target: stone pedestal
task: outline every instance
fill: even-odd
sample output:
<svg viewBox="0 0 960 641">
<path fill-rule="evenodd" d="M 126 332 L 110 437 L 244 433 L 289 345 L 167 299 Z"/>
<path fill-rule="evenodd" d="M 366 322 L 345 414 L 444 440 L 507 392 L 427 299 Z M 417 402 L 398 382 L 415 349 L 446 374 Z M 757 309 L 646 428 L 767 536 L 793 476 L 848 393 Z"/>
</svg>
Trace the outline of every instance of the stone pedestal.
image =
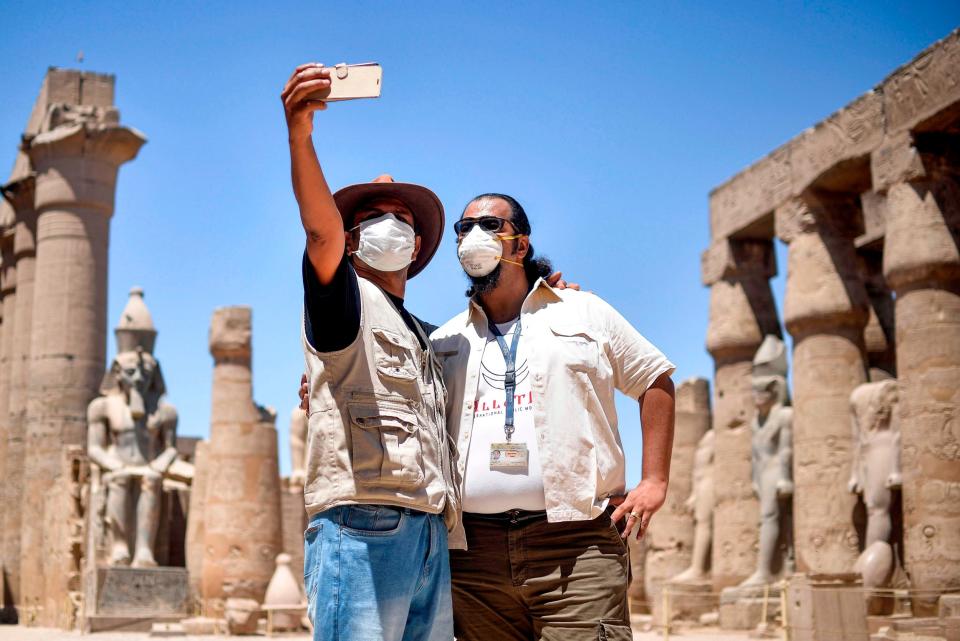
<svg viewBox="0 0 960 641">
<path fill-rule="evenodd" d="M 793 434 L 795 496 L 793 502 L 797 570 L 835 576 L 850 572 L 857 558 L 859 541 L 852 517 L 857 498 L 847 490 L 852 458 L 849 398 L 853 389 L 866 381 L 864 329 L 867 324 L 869 301 L 858 271 L 852 239 L 858 231 L 848 221 L 857 219 L 847 203 L 822 202 L 811 197 L 792 199 L 776 211 L 777 235 L 789 244 L 787 281 L 784 308 L 785 325 L 794 338 L 794 411 Z"/>
<path fill-rule="evenodd" d="M 27 150 L 36 173 L 37 243 L 24 471 L 24 484 L 21 523 L 21 581 L 23 610 L 30 611 L 42 607 L 43 594 L 42 543 L 42 501 L 37 500 L 57 476 L 60 449 L 65 445 L 82 445 L 85 438 L 87 405 L 97 394 L 105 366 L 106 342 L 107 270 L 109 223 L 113 211 L 115 186 L 119 166 L 134 157 L 145 140 L 139 132 L 117 125 L 115 109 L 107 114 L 90 114 L 89 120 L 63 125 L 33 137 Z"/>
<path fill-rule="evenodd" d="M 957 180 L 958 157 L 955 139 L 941 141 L 936 138 L 914 147 L 908 139 L 893 142 L 890 147 L 874 155 L 874 181 L 881 177 L 889 181 L 887 193 L 887 234 L 884 259 L 884 275 L 896 294 L 895 307 L 903 481 L 904 563 L 914 588 L 925 591 L 960 589 L 960 393 L 960 201 L 960 184 Z M 936 599 L 914 599 L 914 615 L 927 616 L 935 613 Z M 879 168 L 878 159 L 887 159 Z"/>
<path fill-rule="evenodd" d="M 721 591 L 719 608 L 720 616 L 720 628 L 727 630 L 753 630 L 762 629 L 770 626 L 781 617 L 781 588 L 771 585 L 765 597 L 763 587 L 740 588 L 734 587 L 726 588 Z"/>
<path fill-rule="evenodd" d="M 754 354 L 767 334 L 781 335 L 780 328 L 769 280 L 776 272 L 771 241 L 736 241 L 724 239 L 715 243 L 702 257 L 702 276 L 704 284 L 711 286 L 710 317 L 706 344 L 715 362 L 713 421 L 715 433 L 715 501 L 712 567 L 715 590 L 739 583 L 755 570 L 758 543 L 758 502 L 752 490 L 751 475 L 751 437 L 749 420 L 753 410 L 751 390 L 751 365 Z"/>
<path fill-rule="evenodd" d="M 88 571 L 85 577 L 85 608 L 83 628 L 86 632 L 113 631 L 149 631 L 153 622 L 179 620 L 187 616 L 189 597 L 188 575 L 185 568 L 160 568 L 138 569 L 126 567 L 101 568 Z"/>
<path fill-rule="evenodd" d="M 719 605 L 719 601 L 713 589 L 712 581 L 708 580 L 679 583 L 668 581 L 664 586 L 669 592 L 669 604 L 671 621 L 699 622 L 702 615 L 717 611 Z M 654 622 L 661 624 L 665 619 L 665 615 L 662 611 L 664 606 L 663 600 L 662 596 L 652 603 L 653 617 Z"/>
<path fill-rule="evenodd" d="M 796 575 L 790 579 L 787 591 L 789 638 L 793 641 L 821 641 L 827 639 L 839 641 L 868 641 L 869 635 L 865 595 L 850 575 L 847 580 L 820 580 L 804 575 Z"/>
</svg>

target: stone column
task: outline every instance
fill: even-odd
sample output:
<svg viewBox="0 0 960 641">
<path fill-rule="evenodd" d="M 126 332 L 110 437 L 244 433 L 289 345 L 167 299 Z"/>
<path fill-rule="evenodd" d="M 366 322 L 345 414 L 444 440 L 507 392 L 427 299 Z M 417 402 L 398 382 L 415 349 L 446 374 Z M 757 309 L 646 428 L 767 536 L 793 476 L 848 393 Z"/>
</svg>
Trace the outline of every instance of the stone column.
<svg viewBox="0 0 960 641">
<path fill-rule="evenodd" d="M 645 591 L 651 603 L 655 624 L 663 623 L 661 588 L 664 583 L 690 566 L 694 535 L 693 512 L 685 505 L 691 493 L 694 453 L 701 438 L 711 426 L 709 382 L 703 378 L 692 378 L 683 382 L 676 389 L 676 416 L 669 489 L 664 505 L 651 522 L 646 538 L 646 556 L 644 573 Z"/>
<path fill-rule="evenodd" d="M 751 473 L 751 435 L 749 422 L 753 409 L 751 389 L 751 367 L 754 354 L 767 334 L 781 335 L 775 304 L 768 280 L 776 273 L 772 243 L 768 240 L 724 240 L 715 243 L 703 254 L 702 267 L 704 284 L 711 286 L 710 315 L 706 345 L 715 362 L 713 424 L 716 434 L 715 465 L 716 506 L 714 514 L 713 577 L 715 590 L 738 584 L 755 570 L 758 543 L 758 502 L 752 490 Z"/>
<path fill-rule="evenodd" d="M 26 143 L 36 177 L 37 239 L 25 453 L 21 535 L 21 583 L 23 608 L 27 611 L 40 607 L 43 591 L 42 548 L 42 496 L 58 476 L 61 447 L 84 444 L 87 403 L 95 397 L 105 369 L 108 237 L 119 165 L 135 157 L 145 138 L 134 130 L 117 125 L 115 110 L 104 119 L 64 125 L 34 137 Z"/>
<path fill-rule="evenodd" d="M 201 589 L 211 613 L 219 614 L 223 600 L 230 597 L 254 599 L 261 603 L 275 568 L 275 558 L 282 550 L 282 520 L 275 420 L 275 410 L 258 407 L 253 401 L 251 365 L 251 310 L 247 307 L 228 307 L 214 311 L 210 332 L 210 351 L 214 358 L 210 444 L 208 451 L 207 493 L 204 517 L 205 539 Z"/>
<path fill-rule="evenodd" d="M 904 564 L 915 590 L 960 589 L 960 383 L 960 199 L 960 177 L 957 139 L 944 136 L 918 140 L 915 144 L 904 136 L 875 152 L 872 164 L 874 188 L 887 190 L 887 219 L 883 274 L 896 293 L 895 310 L 903 484 Z M 914 615 L 932 616 L 936 600 L 914 598 Z"/>
<path fill-rule="evenodd" d="M 186 566 L 188 570 L 192 598 L 198 603 L 204 602 L 201 587 L 202 569 L 204 553 L 204 536 L 205 530 L 204 519 L 206 503 L 207 482 L 209 467 L 209 442 L 201 441 L 196 444 L 194 463 L 194 476 L 191 488 L 186 538 Z"/>
<path fill-rule="evenodd" d="M 9 399 L 10 359 L 15 317 L 14 311 L 16 302 L 16 271 L 13 256 L 13 219 L 0 220 L 0 274 L 0 479 L 6 479 L 6 452 L 9 435 L 9 425 L 6 411 Z M 0 539 L 7 530 L 6 509 L 0 513 Z M 12 219 L 12 208 L 0 201 L 0 214 L 7 214 Z M 0 586 L 2 586 L 4 577 L 0 577 Z M 6 557 L 0 556 L 4 561 Z"/>
<path fill-rule="evenodd" d="M 28 383 L 34 283 L 36 216 L 34 205 L 35 181 L 32 175 L 4 185 L 4 192 L 15 212 L 13 251 L 17 275 L 17 294 L 13 317 L 13 337 L 10 356 L 9 394 L 7 418 L 7 432 L 5 478 L 2 489 L 4 499 L 6 527 L 2 544 L 2 549 L 12 601 L 19 604 L 20 590 L 20 561 L 21 513 L 23 498 L 26 395 Z"/>
<path fill-rule="evenodd" d="M 866 290 L 859 277 L 853 242 L 859 213 L 853 203 L 825 203 L 810 197 L 792 199 L 775 211 L 777 236 L 789 243 L 787 279 L 784 307 L 785 324 L 794 339 L 793 359 L 794 407 L 793 438 L 795 491 L 793 509 L 797 571 L 828 576 L 849 573 L 857 559 L 859 543 L 852 517 L 857 498 L 847 490 L 852 455 L 849 398 L 854 388 L 866 381 L 864 335 L 869 305 Z"/>
</svg>

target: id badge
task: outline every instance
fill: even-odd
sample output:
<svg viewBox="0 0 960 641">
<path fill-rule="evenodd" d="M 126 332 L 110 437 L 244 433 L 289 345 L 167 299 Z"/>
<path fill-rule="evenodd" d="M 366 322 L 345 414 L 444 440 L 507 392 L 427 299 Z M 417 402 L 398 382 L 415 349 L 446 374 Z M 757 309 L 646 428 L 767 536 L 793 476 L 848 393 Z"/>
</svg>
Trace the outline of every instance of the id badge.
<svg viewBox="0 0 960 641">
<path fill-rule="evenodd" d="M 528 451 L 526 443 L 507 443 L 492 443 L 490 447 L 490 470 L 498 470 L 524 468 L 528 467 Z"/>
</svg>

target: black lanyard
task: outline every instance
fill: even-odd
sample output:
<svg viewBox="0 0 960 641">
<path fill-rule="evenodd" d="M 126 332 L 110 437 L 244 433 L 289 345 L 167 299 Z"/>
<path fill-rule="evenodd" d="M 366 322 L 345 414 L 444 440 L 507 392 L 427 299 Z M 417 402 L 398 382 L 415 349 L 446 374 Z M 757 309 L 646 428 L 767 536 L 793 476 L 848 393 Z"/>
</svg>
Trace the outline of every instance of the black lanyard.
<svg viewBox="0 0 960 641">
<path fill-rule="evenodd" d="M 521 322 L 518 316 L 510 347 L 508 348 L 502 333 L 492 322 L 488 322 L 490 330 L 496 338 L 504 358 L 505 364 L 505 375 L 504 382 L 506 395 L 505 402 L 505 421 L 504 430 L 508 444 L 515 430 L 514 423 L 514 406 L 516 383 L 516 359 L 519 340 L 521 332 Z"/>
</svg>

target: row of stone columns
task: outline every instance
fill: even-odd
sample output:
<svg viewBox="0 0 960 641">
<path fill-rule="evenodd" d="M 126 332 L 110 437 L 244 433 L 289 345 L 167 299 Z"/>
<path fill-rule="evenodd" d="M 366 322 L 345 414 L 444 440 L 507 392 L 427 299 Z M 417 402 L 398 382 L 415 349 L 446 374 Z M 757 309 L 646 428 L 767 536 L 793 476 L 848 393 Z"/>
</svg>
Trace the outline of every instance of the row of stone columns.
<svg viewBox="0 0 960 641">
<path fill-rule="evenodd" d="M 887 142 L 871 159 L 873 190 L 862 197 L 806 192 L 785 202 L 774 211 L 775 235 L 789 246 L 783 323 L 793 338 L 794 469 L 794 519 L 797 571 L 832 576 L 851 573 L 860 549 L 852 517 L 857 497 L 847 491 L 851 460 L 850 393 L 867 379 L 869 366 L 895 371 L 899 379 L 903 466 L 904 564 L 915 589 L 940 590 L 960 588 L 960 384 L 960 188 L 957 138 L 932 134 L 915 140 L 905 135 Z M 704 257 L 704 281 L 711 286 L 710 321 L 706 344 L 715 361 L 716 495 L 713 585 L 719 589 L 745 578 L 752 568 L 756 541 L 755 502 L 750 491 L 750 359 L 766 333 L 780 334 L 768 280 L 773 274 L 771 241 L 750 239 L 717 241 Z M 886 218 L 881 273 L 878 259 L 868 253 L 858 256 L 854 240 L 860 229 L 860 207 L 882 207 Z M 895 346 L 889 342 L 889 324 L 895 325 Z M 888 317 L 892 305 L 896 322 Z"/>
</svg>

